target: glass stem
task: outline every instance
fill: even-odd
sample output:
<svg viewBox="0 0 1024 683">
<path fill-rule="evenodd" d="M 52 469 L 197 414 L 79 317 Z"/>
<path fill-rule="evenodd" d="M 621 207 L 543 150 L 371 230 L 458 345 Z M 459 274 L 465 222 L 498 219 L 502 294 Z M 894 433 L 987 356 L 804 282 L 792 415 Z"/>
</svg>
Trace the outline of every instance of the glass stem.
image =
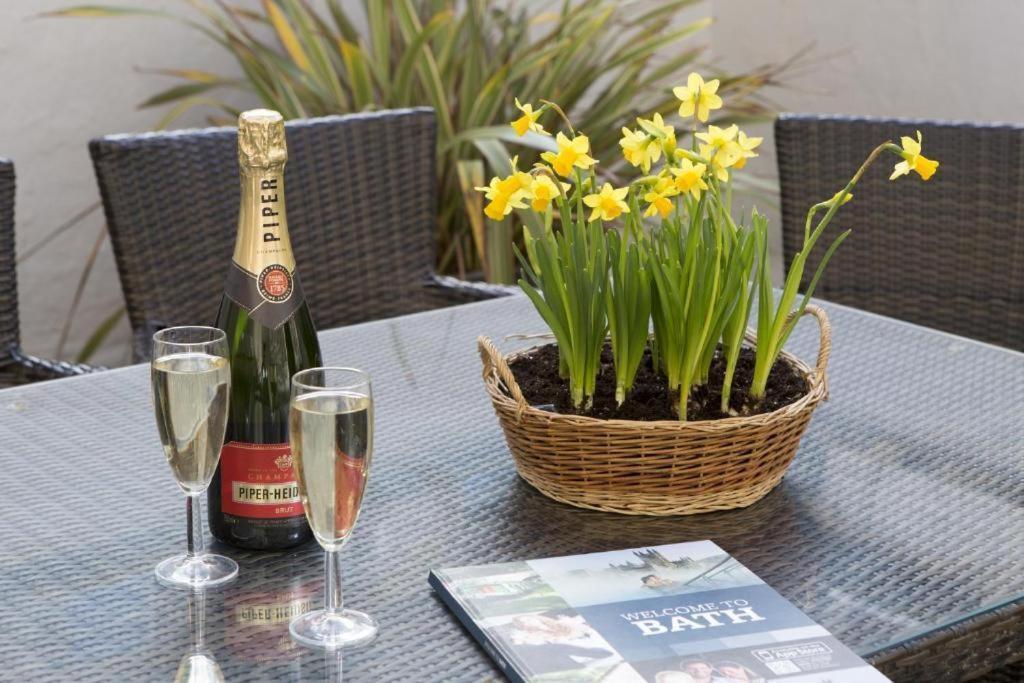
<svg viewBox="0 0 1024 683">
<path fill-rule="evenodd" d="M 339 648 L 334 650 L 329 649 L 325 651 L 325 670 L 326 676 L 325 680 L 334 683 L 343 683 L 343 650 Z"/>
<path fill-rule="evenodd" d="M 200 652 L 204 650 L 205 610 L 205 595 L 203 591 L 193 591 L 189 593 L 189 612 L 190 626 L 193 633 L 193 651 Z"/>
<path fill-rule="evenodd" d="M 329 613 L 340 612 L 343 608 L 343 602 L 341 582 L 341 553 L 337 550 L 325 552 L 325 611 Z"/>
<path fill-rule="evenodd" d="M 202 508 L 200 498 L 201 494 L 195 494 L 186 496 L 186 505 L 188 517 L 187 538 L 187 557 L 191 560 L 205 555 L 205 548 L 202 524 Z"/>
</svg>

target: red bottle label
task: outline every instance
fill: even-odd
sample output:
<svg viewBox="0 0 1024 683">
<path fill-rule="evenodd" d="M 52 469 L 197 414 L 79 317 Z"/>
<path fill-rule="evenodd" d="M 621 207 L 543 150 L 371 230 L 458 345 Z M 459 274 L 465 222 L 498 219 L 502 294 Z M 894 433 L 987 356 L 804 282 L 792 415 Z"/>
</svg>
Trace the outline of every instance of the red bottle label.
<svg viewBox="0 0 1024 683">
<path fill-rule="evenodd" d="M 294 473 L 290 444 L 256 444 L 231 442 L 224 445 L 221 454 L 221 504 L 223 512 L 236 516 L 252 518 L 284 518 L 300 516 L 304 514 Z"/>
</svg>

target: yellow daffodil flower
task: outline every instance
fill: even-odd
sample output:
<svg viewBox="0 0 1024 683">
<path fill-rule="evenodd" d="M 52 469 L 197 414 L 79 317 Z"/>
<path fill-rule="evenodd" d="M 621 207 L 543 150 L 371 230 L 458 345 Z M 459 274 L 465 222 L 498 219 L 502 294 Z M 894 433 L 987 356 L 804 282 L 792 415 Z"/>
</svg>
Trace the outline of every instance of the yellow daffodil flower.
<svg viewBox="0 0 1024 683">
<path fill-rule="evenodd" d="M 648 151 L 651 146 L 651 140 L 649 136 L 641 130 L 634 131 L 625 127 L 621 129 L 623 136 L 619 141 L 625 160 L 632 165 L 643 169 L 645 173 L 649 171 L 652 160 Z"/>
<path fill-rule="evenodd" d="M 485 215 L 496 221 L 500 220 L 509 214 L 514 209 L 526 208 L 524 201 L 533 182 L 533 178 L 529 173 L 518 171 L 517 166 L 518 157 L 513 157 L 510 161 L 512 172 L 507 178 L 494 177 L 491 181 L 489 186 L 475 188 L 476 190 L 484 192 L 489 203 L 484 210 Z"/>
<path fill-rule="evenodd" d="M 541 158 L 550 164 L 558 175 L 565 177 L 569 176 L 574 166 L 585 170 L 595 164 L 596 160 L 588 155 L 590 148 L 589 139 L 584 135 L 578 135 L 571 139 L 559 132 L 556 138 L 556 143 L 558 147 L 558 152 L 547 151 L 541 154 Z"/>
<path fill-rule="evenodd" d="M 623 150 L 623 156 L 631 165 L 641 168 L 644 173 L 649 173 L 652 164 L 660 159 L 663 149 L 670 152 L 675 149 L 676 141 L 673 126 L 665 123 L 660 113 L 655 113 L 651 119 L 638 118 L 637 122 L 642 129 L 633 131 L 625 127 L 621 128 L 623 136 L 619 143 Z"/>
<path fill-rule="evenodd" d="M 741 152 L 741 157 L 734 163 L 734 168 L 741 169 L 745 166 L 747 159 L 756 157 L 759 155 L 752 151 L 761 144 L 764 138 L 759 137 L 748 137 L 743 131 L 739 131 L 736 143 Z"/>
<path fill-rule="evenodd" d="M 536 121 L 543 112 L 543 108 L 539 110 L 534 111 L 530 103 L 522 105 L 516 97 L 515 102 L 516 108 L 523 112 L 522 116 L 511 122 L 511 126 L 515 131 L 518 137 L 522 137 L 526 132 L 531 131 L 544 135 L 551 135 Z"/>
<path fill-rule="evenodd" d="M 702 141 L 712 148 L 718 149 L 725 147 L 731 142 L 735 140 L 739 131 L 738 125 L 734 124 L 724 129 L 714 125 L 709 125 L 707 131 L 696 133 L 697 139 Z"/>
<path fill-rule="evenodd" d="M 687 159 L 682 159 L 679 167 L 670 169 L 674 178 L 673 183 L 676 190 L 681 193 L 689 192 L 695 199 L 699 199 L 702 190 L 709 189 L 703 178 L 708 166 L 704 164 L 695 164 Z"/>
<path fill-rule="evenodd" d="M 739 130 L 738 125 L 734 124 L 724 129 L 714 125 L 709 125 L 708 130 L 704 132 L 696 133 L 696 138 L 704 142 L 699 147 L 700 155 L 709 160 L 716 177 L 723 182 L 728 180 L 728 168 L 737 165 L 740 160 L 744 158 L 745 152 L 736 141 Z M 754 143 L 751 149 L 761 143 L 759 139 Z"/>
<path fill-rule="evenodd" d="M 672 179 L 667 177 L 661 177 L 657 182 L 644 196 L 644 200 L 650 204 L 644 213 L 644 217 L 649 217 L 657 214 L 663 219 L 667 217 L 671 212 L 673 208 L 673 203 L 669 198 L 679 193 Z"/>
<path fill-rule="evenodd" d="M 908 136 L 901 136 L 902 150 L 901 154 L 905 160 L 896 164 L 890 180 L 908 174 L 912 171 L 918 173 L 923 180 L 927 181 L 933 176 L 940 162 L 928 159 L 921 154 L 921 147 L 922 137 L 920 131 L 916 131 L 917 135 L 917 141 Z"/>
<path fill-rule="evenodd" d="M 670 151 L 674 149 L 676 143 L 674 126 L 665 123 L 661 114 L 655 111 L 651 119 L 637 119 L 638 124 L 645 130 L 656 138 L 666 149 Z"/>
<path fill-rule="evenodd" d="M 531 206 L 535 211 L 540 212 L 546 211 L 552 201 L 559 196 L 561 192 L 568 192 L 571 186 L 566 183 L 562 183 L 556 184 L 549 175 L 542 173 L 533 178 L 527 192 L 531 202 Z M 560 190 L 558 185 L 562 185 Z"/>
<path fill-rule="evenodd" d="M 474 189 L 485 192 L 485 196 L 489 201 L 484 210 L 485 215 L 493 220 L 498 221 L 510 214 L 513 209 L 527 208 L 523 201 L 526 194 L 519 179 L 514 175 L 504 178 L 494 177 L 488 187 L 478 187 Z"/>
<path fill-rule="evenodd" d="M 720 84 L 719 80 L 715 79 L 705 82 L 699 74 L 694 72 L 689 74 L 686 87 L 675 87 L 672 92 L 681 102 L 678 114 L 685 119 L 695 115 L 699 121 L 704 122 L 708 120 L 710 110 L 722 108 L 722 98 L 716 94 Z"/>
<path fill-rule="evenodd" d="M 728 181 L 729 177 L 728 168 L 735 165 L 738 160 L 742 157 L 742 151 L 735 141 L 730 141 L 721 147 L 717 148 L 707 144 L 699 144 L 699 152 L 702 157 L 708 159 L 711 163 L 712 170 L 716 178 L 723 182 Z"/>
<path fill-rule="evenodd" d="M 629 213 L 629 208 L 624 199 L 628 193 L 628 188 L 613 188 L 611 184 L 606 182 L 600 192 L 587 195 L 583 198 L 584 204 L 593 209 L 588 220 L 593 221 L 599 218 L 605 221 L 613 220 L 623 213 Z"/>
<path fill-rule="evenodd" d="M 659 141 L 653 138 L 642 130 L 632 131 L 627 128 L 622 127 L 623 137 L 619 143 L 622 148 L 624 157 L 628 163 L 642 169 L 644 173 L 649 173 L 652 164 L 660 158 L 662 149 Z"/>
</svg>

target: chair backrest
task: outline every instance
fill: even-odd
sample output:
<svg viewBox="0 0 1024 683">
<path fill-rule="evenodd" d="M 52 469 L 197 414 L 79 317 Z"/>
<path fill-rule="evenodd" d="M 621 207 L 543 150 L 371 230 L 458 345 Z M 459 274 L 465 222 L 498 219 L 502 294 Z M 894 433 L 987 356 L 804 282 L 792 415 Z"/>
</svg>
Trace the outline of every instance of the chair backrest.
<svg viewBox="0 0 1024 683">
<path fill-rule="evenodd" d="M 323 329 L 430 308 L 422 284 L 433 268 L 436 218 L 436 121 L 431 109 L 418 108 L 294 121 L 285 124 L 289 158 L 285 175 L 290 235 L 304 288 L 316 324 Z M 236 128 L 220 128 L 131 135 L 116 135 L 92 140 L 90 146 L 132 329 L 137 333 L 162 325 L 211 323 L 216 314 L 235 241 L 240 190 L 237 170 Z"/>
<path fill-rule="evenodd" d="M 898 179 L 899 187 L 892 187 L 888 179 L 896 159 L 887 154 L 867 172 L 829 230 L 832 236 L 844 227 L 854 230 L 834 256 L 815 291 L 815 296 L 1017 349 L 1024 349 L 1024 127 L 785 114 L 775 124 L 783 218 L 783 245 L 787 266 L 801 246 L 807 208 L 830 197 L 847 182 L 872 149 L 886 139 L 898 142 L 901 135 L 923 134 L 925 156 L 941 161 L 936 175 L 926 183 L 916 176 Z M 817 262 L 814 257 L 805 279 L 810 277 Z"/>
<path fill-rule="evenodd" d="M 19 345 L 19 327 L 14 219 L 15 183 L 14 165 L 11 161 L 0 158 L 0 359 L 6 360 L 10 349 Z"/>
</svg>

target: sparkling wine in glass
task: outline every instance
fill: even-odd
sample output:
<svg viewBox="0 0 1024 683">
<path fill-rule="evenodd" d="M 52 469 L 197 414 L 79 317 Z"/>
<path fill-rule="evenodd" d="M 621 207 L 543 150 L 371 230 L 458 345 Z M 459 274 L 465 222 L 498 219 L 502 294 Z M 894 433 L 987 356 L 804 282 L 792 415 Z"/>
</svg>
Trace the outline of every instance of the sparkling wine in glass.
<svg viewBox="0 0 1024 683">
<path fill-rule="evenodd" d="M 223 330 L 207 327 L 173 327 L 155 333 L 151 374 L 156 420 L 166 459 L 175 478 L 186 497 L 188 541 L 186 553 L 163 561 L 156 568 L 156 578 L 163 584 L 186 589 L 198 589 L 227 583 L 237 575 L 238 565 L 229 558 L 205 552 L 202 528 L 201 498 L 208 486 L 218 464 L 225 434 L 230 384 L 230 371 L 226 338 Z"/>
<path fill-rule="evenodd" d="M 300 498 L 313 534 L 325 551 L 325 608 L 297 616 L 290 624 L 291 634 L 296 641 L 308 646 L 330 649 L 367 643 L 377 635 L 376 622 L 367 614 L 343 607 L 341 590 L 340 551 L 350 537 L 359 515 L 372 456 L 373 430 L 373 401 L 369 377 L 361 371 L 348 368 L 312 368 L 295 374 L 292 379 L 289 435 Z"/>
</svg>

